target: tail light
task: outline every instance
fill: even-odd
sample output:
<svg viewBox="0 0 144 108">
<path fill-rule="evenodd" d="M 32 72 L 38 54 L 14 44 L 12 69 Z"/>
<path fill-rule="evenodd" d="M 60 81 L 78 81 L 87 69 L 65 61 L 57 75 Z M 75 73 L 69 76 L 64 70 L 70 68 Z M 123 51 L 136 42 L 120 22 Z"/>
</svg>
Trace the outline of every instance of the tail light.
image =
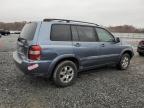
<svg viewBox="0 0 144 108">
<path fill-rule="evenodd" d="M 143 46 L 144 45 L 144 41 L 140 41 L 139 45 Z"/>
<path fill-rule="evenodd" d="M 28 54 L 28 58 L 31 60 L 40 60 L 41 56 L 41 47 L 38 45 L 32 45 L 29 50 Z"/>
</svg>

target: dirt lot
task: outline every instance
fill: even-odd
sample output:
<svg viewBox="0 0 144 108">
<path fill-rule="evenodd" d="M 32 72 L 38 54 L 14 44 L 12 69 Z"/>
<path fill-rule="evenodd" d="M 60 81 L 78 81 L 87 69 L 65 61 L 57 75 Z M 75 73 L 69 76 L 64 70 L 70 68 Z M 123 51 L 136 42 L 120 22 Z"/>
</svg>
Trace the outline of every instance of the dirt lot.
<svg viewBox="0 0 144 108">
<path fill-rule="evenodd" d="M 122 108 L 120 107 L 127 108 L 140 108 L 144 107 L 144 57 L 141 57 L 136 54 L 134 58 L 132 59 L 131 64 L 128 70 L 124 71 L 120 71 L 112 67 L 105 67 L 85 72 L 79 74 L 76 84 L 66 88 L 56 88 L 51 81 L 41 78 L 33 78 L 25 75 L 19 71 L 17 71 L 13 62 L 12 55 L 12 51 L 14 51 L 16 46 L 15 45 L 17 36 L 12 35 L 8 37 L 4 37 L 0 38 L 0 108 L 110 108 Z"/>
</svg>

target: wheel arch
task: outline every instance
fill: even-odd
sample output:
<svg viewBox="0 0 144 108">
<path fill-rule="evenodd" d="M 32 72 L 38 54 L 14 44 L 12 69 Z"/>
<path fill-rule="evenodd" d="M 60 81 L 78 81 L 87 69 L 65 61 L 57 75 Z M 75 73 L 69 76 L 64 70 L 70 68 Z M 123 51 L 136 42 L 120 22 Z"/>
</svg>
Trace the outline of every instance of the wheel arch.
<svg viewBox="0 0 144 108">
<path fill-rule="evenodd" d="M 134 55 L 133 51 L 129 50 L 124 50 L 121 54 L 121 58 L 122 56 L 122 55 L 126 53 L 130 55 L 130 57 L 131 59 Z"/>
<path fill-rule="evenodd" d="M 49 75 L 50 73 L 49 77 L 51 77 L 53 74 L 54 70 L 58 64 L 62 62 L 62 61 L 69 60 L 75 63 L 78 69 L 80 68 L 80 63 L 79 59 L 72 55 L 70 56 L 71 55 L 67 56 L 62 56 L 55 59 L 51 64 L 48 70 Z"/>
</svg>

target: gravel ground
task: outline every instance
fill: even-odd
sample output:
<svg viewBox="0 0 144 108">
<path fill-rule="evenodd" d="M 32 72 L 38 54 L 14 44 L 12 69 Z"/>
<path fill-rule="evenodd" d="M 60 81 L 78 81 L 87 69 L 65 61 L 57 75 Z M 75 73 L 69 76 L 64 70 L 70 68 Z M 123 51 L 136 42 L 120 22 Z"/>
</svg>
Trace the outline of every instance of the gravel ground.
<svg viewBox="0 0 144 108">
<path fill-rule="evenodd" d="M 35 78 L 25 75 L 16 69 L 12 59 L 12 52 L 15 48 L 15 41 L 18 37 L 13 35 L 8 37 L 2 37 L 0 40 L 0 108 L 110 108 L 122 108 L 120 107 L 127 108 L 140 108 L 144 107 L 144 57 L 141 57 L 136 54 L 132 61 L 130 66 L 128 70 L 122 71 L 117 70 L 113 67 L 105 67 L 81 73 L 79 75 L 75 84 L 69 87 L 63 88 L 56 88 L 52 82 L 48 80 L 41 78 Z"/>
</svg>

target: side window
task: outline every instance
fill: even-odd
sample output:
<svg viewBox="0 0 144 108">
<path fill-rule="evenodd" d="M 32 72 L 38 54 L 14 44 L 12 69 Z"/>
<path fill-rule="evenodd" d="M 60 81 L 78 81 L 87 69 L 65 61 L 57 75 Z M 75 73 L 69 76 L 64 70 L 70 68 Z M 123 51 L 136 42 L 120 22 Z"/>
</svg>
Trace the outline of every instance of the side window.
<svg viewBox="0 0 144 108">
<path fill-rule="evenodd" d="M 54 24 L 56 25 L 52 25 L 51 32 L 51 40 L 54 41 L 71 41 L 71 36 L 70 25 L 66 25 Z"/>
<path fill-rule="evenodd" d="M 76 37 L 76 35 L 79 39 L 79 41 L 86 42 L 93 42 L 97 41 L 96 35 L 95 31 L 93 27 L 83 26 L 72 26 L 72 30 L 73 32 L 74 30 L 73 35 L 75 35 L 74 40 L 78 39 Z"/>
<path fill-rule="evenodd" d="M 110 42 L 114 41 L 114 37 L 108 32 L 105 30 L 101 28 L 96 28 L 97 33 L 99 40 L 99 41 L 106 42 Z"/>
</svg>

